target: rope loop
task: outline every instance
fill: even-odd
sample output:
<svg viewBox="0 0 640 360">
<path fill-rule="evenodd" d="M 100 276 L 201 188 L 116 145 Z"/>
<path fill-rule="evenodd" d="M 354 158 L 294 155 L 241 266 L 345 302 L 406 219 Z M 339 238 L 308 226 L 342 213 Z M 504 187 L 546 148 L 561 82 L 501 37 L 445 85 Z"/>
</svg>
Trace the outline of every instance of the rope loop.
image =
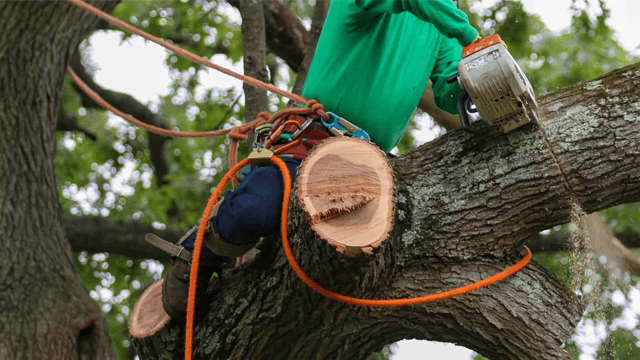
<svg viewBox="0 0 640 360">
<path fill-rule="evenodd" d="M 323 118 L 323 119 L 327 120 L 331 117 L 326 113 L 324 106 L 316 100 L 314 99 L 308 101 L 310 102 L 307 104 L 307 108 L 311 110 L 313 114 L 316 114 Z"/>
<path fill-rule="evenodd" d="M 256 118 L 256 121 L 260 120 L 269 121 L 271 114 L 270 113 L 265 111 L 260 111 L 262 112 L 259 112 Z"/>
</svg>

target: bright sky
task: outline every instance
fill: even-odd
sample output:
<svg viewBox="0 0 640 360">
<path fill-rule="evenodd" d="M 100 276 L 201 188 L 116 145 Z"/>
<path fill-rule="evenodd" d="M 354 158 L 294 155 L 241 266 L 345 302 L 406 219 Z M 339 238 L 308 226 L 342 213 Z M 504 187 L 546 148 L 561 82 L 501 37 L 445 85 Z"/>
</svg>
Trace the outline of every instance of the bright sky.
<svg viewBox="0 0 640 360">
<path fill-rule="evenodd" d="M 142 40 L 135 37 L 121 45 L 118 36 L 111 34 L 99 33 L 90 38 L 93 49 L 93 59 L 99 66 L 95 79 L 100 85 L 115 90 L 129 93 L 144 103 L 157 101 L 159 94 L 167 94 L 170 80 L 169 74 L 163 65 L 166 54 L 165 50 L 154 44 L 147 44 Z M 616 32 L 617 37 L 625 48 L 640 55 L 640 16 L 640 0 L 605 0 L 612 12 L 609 24 Z M 472 351 L 448 344 L 428 344 L 413 340 L 401 341 L 393 360 L 443 359 L 450 360 L 470 360 Z M 550 29 L 554 31 L 560 31 L 569 25 L 571 0 L 524 0 L 525 9 L 529 12 L 539 14 Z M 204 84 L 228 86 L 234 84 L 241 86 L 240 82 L 224 75 L 218 76 L 211 71 L 204 80 Z M 603 333 L 596 331 L 597 327 L 586 327 L 581 342 L 598 345 Z M 424 129 L 416 135 L 423 141 L 427 141 L 437 135 Z M 223 56 L 213 58 L 214 63 L 229 67 Z M 587 353 L 582 355 L 581 360 L 593 359 L 593 355 Z M 483 4 L 487 6 L 495 2 L 495 0 L 484 0 Z M 241 65 L 233 67 L 235 71 L 242 73 Z M 640 309 L 640 299 L 632 308 Z M 634 310 L 629 316 L 633 318 L 638 311 Z M 640 296 L 640 292 L 635 292 L 637 300 Z"/>
</svg>

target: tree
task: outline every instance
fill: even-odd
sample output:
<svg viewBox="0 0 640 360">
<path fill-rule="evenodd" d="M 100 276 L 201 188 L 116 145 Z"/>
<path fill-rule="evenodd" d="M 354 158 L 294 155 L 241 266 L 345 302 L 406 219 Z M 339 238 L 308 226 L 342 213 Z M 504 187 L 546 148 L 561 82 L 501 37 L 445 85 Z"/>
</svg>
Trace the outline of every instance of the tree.
<svg viewBox="0 0 640 360">
<path fill-rule="evenodd" d="M 155 230 L 149 224 L 154 223 L 156 227 L 167 226 L 166 233 L 178 234 L 197 220 L 202 210 L 203 201 L 222 170 L 222 165 L 214 159 L 225 157 L 218 141 L 159 140 L 162 146 L 155 146 L 151 136 L 126 126 L 109 124 L 104 113 L 90 110 L 96 107 L 77 94 L 68 82 L 60 89 L 65 67 L 82 38 L 95 21 L 93 17 L 63 3 L 54 2 L 50 4 L 31 3 L 27 6 L 10 3 L 0 6 L 0 17 L 14 21 L 22 27 L 10 28 L 11 21 L 3 22 L 9 31 L 3 32 L 4 44 L 18 44 L 11 46 L 1 46 L 0 59 L 11 66 L 11 72 L 5 69 L 0 81 L 4 93 L 15 92 L 21 96 L 3 98 L 0 121 L 11 135 L 3 137 L 0 178 L 3 200 L 0 204 L 2 223 L 0 238 L 3 250 L 2 269 L 12 269 L 3 274 L 3 285 L 9 289 L 19 288 L 17 280 L 24 284 L 24 290 L 33 293 L 31 284 L 40 284 L 38 294 L 47 292 L 49 286 L 57 291 L 46 306 L 33 303 L 34 297 L 13 297 L 17 292 L 3 292 L 1 304 L 10 304 L 5 318 L 11 321 L 3 323 L 2 338 L 11 340 L 11 346 L 2 343 L 3 358 L 22 357 L 16 344 L 27 343 L 26 339 L 32 339 L 32 334 L 23 335 L 14 329 L 29 329 L 17 324 L 31 324 L 30 314 L 38 314 L 38 319 L 47 320 L 52 324 L 68 324 L 73 315 L 82 314 L 84 309 L 90 309 L 93 322 L 74 322 L 66 336 L 70 339 L 77 335 L 79 339 L 65 343 L 78 344 L 95 341 L 108 345 L 104 332 L 104 322 L 80 285 L 69 260 L 67 243 L 61 230 L 58 199 L 53 178 L 53 128 L 57 115 L 59 128 L 66 131 L 58 133 L 58 156 L 56 160 L 56 171 L 60 185 L 62 208 L 67 214 L 64 220 L 68 238 L 99 240 L 92 251 L 103 251 L 110 241 L 128 239 L 127 245 L 117 245 L 111 248 L 132 255 L 134 247 L 128 245 L 137 232 Z M 520 254 L 513 249 L 515 244 L 521 244 L 526 237 L 548 227 L 568 221 L 566 198 L 557 180 L 557 173 L 549 164 L 548 154 L 518 144 L 540 145 L 540 138 L 532 126 L 520 132 L 504 137 L 489 128 L 472 138 L 460 133 L 454 133 L 401 157 L 394 162 L 400 184 L 405 184 L 398 190 L 407 202 L 398 204 L 396 231 L 382 252 L 375 256 L 374 264 L 386 264 L 378 273 L 366 275 L 370 259 L 365 257 L 349 264 L 318 243 L 302 244 L 310 248 L 300 248 L 296 242 L 297 254 L 306 270 L 314 267 L 321 260 L 325 266 L 309 273 L 317 280 L 326 274 L 336 274 L 342 269 L 354 269 L 359 279 L 365 280 L 360 288 L 345 288 L 351 284 L 347 278 L 327 278 L 326 286 L 344 293 L 396 297 L 398 292 L 421 294 L 478 278 L 478 268 L 438 284 L 428 279 L 437 279 L 448 272 L 461 272 L 474 264 L 481 267 L 481 275 L 496 271 L 516 260 Z M 220 326 L 219 335 L 227 335 L 224 342 L 215 342 L 206 336 L 207 330 L 201 322 L 199 335 L 207 344 L 202 350 L 221 354 L 243 349 L 243 342 L 233 340 L 246 338 L 249 330 L 257 340 L 259 330 L 277 334 L 284 329 L 291 329 L 291 323 L 283 327 L 279 326 L 292 317 L 302 321 L 310 319 L 305 328 L 312 335 L 314 325 L 323 337 L 324 343 L 310 337 L 304 345 L 324 351 L 327 357 L 339 357 L 355 347 L 355 341 L 364 340 L 353 357 L 364 357 L 391 341 L 407 337 L 451 339 L 458 334 L 476 329 L 460 329 L 461 325 L 454 322 L 477 320 L 486 324 L 488 320 L 479 314 L 467 318 L 467 313 L 460 311 L 438 321 L 432 317 L 426 331 L 416 323 L 415 315 L 404 309 L 390 320 L 392 312 L 362 309 L 354 310 L 332 302 L 327 302 L 303 287 L 283 263 L 278 244 L 272 244 L 252 263 L 226 274 L 220 300 L 236 291 L 251 302 L 227 306 L 215 300 L 206 314 L 212 326 L 225 321 L 239 321 L 232 330 L 230 324 Z M 594 90 L 583 89 L 580 84 L 540 100 L 545 109 L 557 108 L 558 119 L 548 114 L 542 117 L 544 121 L 559 126 L 548 134 L 553 135 L 556 130 L 568 136 L 570 141 L 556 143 L 562 164 L 571 175 L 580 172 L 587 185 L 577 187 L 579 196 L 585 201 L 586 211 L 593 211 L 617 203 L 637 200 L 631 186 L 638 174 L 627 168 L 615 178 L 609 173 L 605 174 L 606 165 L 621 164 L 630 167 L 625 161 L 637 161 L 633 132 L 637 133 L 636 93 L 626 88 L 626 84 L 637 82 L 637 68 L 632 68 L 625 77 L 620 71 L 611 77 L 615 82 L 590 83 L 587 87 Z M 164 3 L 126 2 L 116 8 L 115 14 L 136 24 L 157 35 L 168 38 L 200 54 L 209 56 L 221 52 L 238 61 L 242 55 L 239 44 L 240 26 L 228 20 L 223 3 L 171 1 Z M 203 95 L 194 95 L 199 85 L 198 76 L 201 69 L 177 57 L 169 57 L 167 61 L 174 70 L 174 93 L 166 96 L 162 105 L 150 105 L 151 111 L 147 111 L 147 121 L 153 121 L 153 116 L 159 117 L 168 127 L 176 126 L 186 130 L 212 129 L 228 121 L 236 124 L 243 116 L 243 107 L 238 104 L 239 94 L 232 90 L 206 90 Z M 519 175 L 527 176 L 526 169 L 537 169 L 546 176 L 533 177 L 530 184 L 521 183 L 522 178 L 501 177 L 502 181 L 515 180 L 508 190 L 521 186 L 540 191 L 539 199 L 552 205 L 549 219 L 540 219 L 535 225 L 524 221 L 508 240 L 504 233 L 492 240 L 488 234 L 499 226 L 493 222 L 482 223 L 483 216 L 489 216 L 491 212 L 463 216 L 473 211 L 465 207 L 474 200 L 482 201 L 480 185 L 500 182 L 484 165 L 495 165 L 495 159 L 524 161 L 512 176 Z M 270 53 L 266 63 L 270 69 L 288 66 L 295 70 L 305 56 L 307 39 L 301 40 L 307 33 L 297 17 L 309 12 L 304 2 L 291 2 L 288 6 L 296 6 L 294 15 L 282 1 L 265 2 L 265 25 L 268 35 L 266 40 Z M 145 267 L 151 265 L 149 261 L 138 262 L 109 255 L 80 253 L 74 256 L 82 270 L 83 278 L 90 289 L 101 283 L 104 291 L 108 288 L 106 284 L 133 283 L 133 290 L 140 283 L 145 283 L 152 278 Z M 480 305 L 489 308 L 483 315 L 491 315 L 503 299 L 493 293 L 505 289 L 515 296 L 523 295 L 517 287 L 532 284 L 529 293 L 533 298 L 522 299 L 536 305 L 535 292 L 544 289 L 535 286 L 543 278 L 554 279 L 549 273 L 538 266 L 532 265 L 526 272 L 492 288 L 450 302 L 417 309 L 424 318 L 432 308 L 450 315 L 454 309 L 476 309 Z M 593 118 L 584 113 L 580 107 L 562 108 L 559 103 L 567 104 L 574 95 L 587 95 L 585 103 L 578 102 L 574 104 L 593 104 L 598 96 L 614 101 L 614 97 L 604 97 L 606 91 L 618 93 L 618 101 L 625 102 L 613 104 L 624 113 L 618 118 L 614 112 L 612 123 L 626 125 L 605 131 L 601 135 L 628 142 L 623 150 L 628 152 L 622 160 L 616 159 L 619 150 L 589 136 L 599 134 L 604 117 Z M 556 279 L 542 285 L 557 292 L 566 303 L 565 307 L 553 308 L 549 314 L 564 313 L 564 323 L 553 324 L 555 332 L 545 338 L 531 337 L 541 343 L 554 339 L 556 347 L 569 336 L 575 323 L 582 313 L 580 304 Z M 518 194 L 515 190 L 513 196 L 523 195 L 523 198 L 491 199 L 488 205 L 507 221 L 503 228 L 506 232 L 518 220 L 539 209 L 543 212 L 542 202 L 534 204 L 535 194 Z M 458 182 L 469 180 L 466 189 L 447 194 L 424 183 L 425 178 L 410 168 L 416 164 L 424 164 L 432 175 L 447 179 L 439 165 L 460 170 L 450 174 L 459 174 Z M 125 296 L 122 292 L 113 298 L 124 296 L 123 303 L 102 299 L 106 316 L 111 320 L 110 327 L 117 328 L 118 316 L 126 315 L 127 301 L 132 304 L 136 296 Z M 466 344 L 495 359 L 505 357 L 508 351 L 519 351 L 514 347 L 491 347 L 491 341 L 478 345 L 479 337 L 469 336 Z M 417 262 L 424 262 L 424 272 L 410 271 L 405 272 L 409 279 L 425 279 L 423 289 L 405 288 L 399 274 Z M 446 242 L 454 233 L 434 233 L 434 223 L 442 230 L 450 230 L 457 226 L 466 229 L 480 224 L 479 241 L 469 242 L 475 236 L 465 231 L 459 239 Z M 114 189 L 112 180 L 131 163 L 135 164 L 132 178 L 124 183 L 132 189 L 131 194 Z M 258 302 L 270 298 L 280 287 L 288 287 L 270 307 L 262 307 L 256 322 L 245 326 Z M 181 325 L 173 324 L 170 329 L 175 332 L 170 338 L 177 341 L 171 345 L 179 354 Z M 366 321 L 357 321 L 372 315 L 381 319 L 390 319 L 389 323 L 377 323 L 365 329 Z M 446 196 L 450 200 L 467 200 L 466 204 L 450 201 L 451 206 L 459 206 L 460 211 L 447 217 Z M 46 76 L 35 86 L 31 64 L 38 65 Z M 98 192 L 98 196 L 90 201 L 78 200 L 75 195 L 89 190 Z M 472 256 L 469 264 L 457 267 L 447 263 L 452 257 L 457 264 L 461 260 L 454 256 Z M 427 242 L 419 244 L 414 240 L 423 235 L 436 239 L 434 248 L 426 248 Z M 23 261 L 21 257 L 38 260 L 37 265 L 47 270 L 39 272 L 22 270 L 35 266 L 29 261 Z M 454 244 L 474 245 L 473 251 L 461 246 L 445 256 L 441 252 Z M 325 319 L 342 323 L 343 316 L 350 321 L 342 328 L 330 328 Z M 49 34 L 66 35 L 65 41 L 46 43 Z M 302 227 L 298 229 L 295 238 L 310 238 L 303 222 L 299 222 Z M 592 159 L 593 151 L 611 151 L 606 159 Z M 341 349 L 331 349 L 329 341 L 333 336 L 349 342 L 334 342 L 341 345 Z M 518 212 L 508 213 L 508 200 L 519 201 Z M 87 74 L 91 77 L 91 63 L 85 55 L 79 63 L 87 69 Z M 52 349 L 51 353 L 76 353 L 69 346 Z M 131 114 L 136 106 L 143 111 L 146 106 L 139 103 L 121 107 Z M 50 144 L 48 148 L 38 147 L 41 142 L 21 140 L 28 136 L 32 139 L 43 139 Z M 25 226 L 25 220 L 31 212 L 37 220 L 36 226 Z M 45 348 L 40 343 L 52 344 L 43 335 L 30 343 Z M 587 146 L 598 144 L 598 149 L 580 149 L 580 153 L 571 147 L 581 144 Z M 598 189 L 612 192 L 616 197 L 599 198 Z M 411 193 L 411 189 L 423 192 L 431 197 L 423 200 Z M 530 319 L 545 313 L 532 313 L 530 308 L 521 317 Z M 308 299 L 317 305 L 311 313 L 305 314 Z M 50 13 L 52 22 L 41 22 L 38 15 Z M 277 75 L 282 72 L 270 71 L 272 75 L 270 81 L 284 83 Z M 597 164 L 586 177 L 582 170 L 590 164 Z M 428 261 L 415 257 L 421 250 L 426 250 Z M 421 220 L 431 228 L 410 228 Z M 282 102 L 271 97 L 269 106 L 283 106 Z M 541 191 L 546 184 L 553 184 L 549 193 Z M 405 225 L 416 232 L 406 231 L 402 237 L 401 230 Z M 59 113 L 56 109 L 60 95 L 63 99 Z M 479 298 L 496 300 L 479 303 L 473 300 Z M 268 287 L 249 287 L 261 281 Z M 146 250 L 139 248 L 136 256 L 144 256 Z M 102 3 L 105 8 L 112 8 L 116 3 Z M 433 212 L 420 213 L 421 205 Z M 31 170 L 29 174 L 20 170 L 29 165 Z M 98 28 L 109 28 L 105 23 L 97 23 Z M 491 318 L 491 324 L 506 320 Z M 400 260 L 391 265 L 387 262 L 392 258 Z M 115 99 L 127 98 L 111 92 Z M 105 349 L 102 355 L 107 358 L 111 352 Z M 100 298 L 96 291 L 92 289 L 92 297 Z M 597 134 L 589 133 L 590 128 L 598 129 Z M 564 127 L 558 120 L 564 119 L 568 125 Z M 538 329 L 547 329 L 545 324 L 538 324 Z M 275 41 L 286 36 L 293 40 Z M 28 127 L 35 127 L 29 132 L 20 130 Z M 527 155 L 541 163 L 526 160 Z M 294 213 L 294 219 L 300 220 L 300 213 Z M 36 46 L 47 51 L 34 52 Z M 116 344 L 116 350 L 122 352 L 121 344 Z M 493 191 L 507 192 L 498 186 Z M 143 348 L 148 353 L 159 349 Z M 546 83 L 547 77 L 541 77 L 540 83 Z M 40 199 L 39 207 L 35 201 L 23 199 Z M 201 19 L 211 19 L 204 26 Z M 458 157 L 459 163 L 452 157 L 454 153 Z M 484 335 L 505 336 L 501 333 Z M 210 36 L 214 38 L 209 42 L 204 40 Z M 86 219 L 92 214 L 101 216 Z M 580 122 L 582 114 L 587 122 Z M 579 159 L 580 163 L 573 163 L 572 159 Z M 20 303 L 20 311 L 13 305 Z M 131 219 L 142 219 L 142 224 Z M 626 180 L 618 177 L 628 174 Z M 507 171 L 512 167 L 499 167 Z M 85 331 L 77 330 L 80 324 Z M 571 78 L 570 84 L 579 80 Z M 31 90 L 23 93 L 17 89 Z M 38 119 L 27 122 L 22 119 Z M 442 271 L 434 271 L 441 265 Z M 279 341 L 287 338 L 285 333 Z M 519 153 L 523 158 L 514 158 Z M 13 269 L 22 269 L 14 274 Z M 469 162 L 478 160 L 475 165 Z M 33 37 L 24 35 L 34 33 Z M 625 116 L 631 120 L 625 122 Z M 514 327 L 518 324 L 507 324 Z M 127 355 L 120 353 L 121 358 Z"/>
<path fill-rule="evenodd" d="M 64 2 L 3 2 L 0 6 L 0 16 L 2 20 L 0 88 L 4 95 L 0 101 L 0 125 L 4 129 L 0 136 L 0 259 L 2 292 L 0 299 L 2 320 L 0 342 L 0 357 L 8 359 L 29 358 L 53 358 L 110 359 L 115 358 L 100 309 L 81 284 L 78 271 L 71 257 L 71 249 L 65 237 L 54 166 L 56 143 L 55 128 L 61 90 L 66 67 L 86 33 L 97 23 L 96 18 Z M 110 1 L 96 3 L 100 8 L 110 11 L 117 3 Z"/>
</svg>

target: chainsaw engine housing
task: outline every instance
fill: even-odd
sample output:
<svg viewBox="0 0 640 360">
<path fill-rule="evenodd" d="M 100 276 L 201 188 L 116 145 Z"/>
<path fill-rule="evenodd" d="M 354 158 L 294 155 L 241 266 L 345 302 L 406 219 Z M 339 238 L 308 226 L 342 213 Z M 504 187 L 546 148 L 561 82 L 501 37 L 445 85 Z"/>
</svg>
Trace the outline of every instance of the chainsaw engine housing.
<svg viewBox="0 0 640 360">
<path fill-rule="evenodd" d="M 460 86 L 468 93 L 482 119 L 486 122 L 500 127 L 503 132 L 507 132 L 533 121 L 538 121 L 537 114 L 538 108 L 534 92 L 529 81 L 507 49 L 497 34 L 485 38 L 464 48 L 463 57 L 458 66 Z"/>
</svg>

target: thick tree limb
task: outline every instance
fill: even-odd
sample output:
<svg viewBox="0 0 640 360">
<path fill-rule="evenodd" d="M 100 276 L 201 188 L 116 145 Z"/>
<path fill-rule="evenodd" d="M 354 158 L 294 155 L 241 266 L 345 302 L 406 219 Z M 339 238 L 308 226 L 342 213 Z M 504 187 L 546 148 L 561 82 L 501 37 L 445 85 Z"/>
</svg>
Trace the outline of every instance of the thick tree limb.
<svg viewBox="0 0 640 360">
<path fill-rule="evenodd" d="M 333 291 L 363 298 L 394 298 L 426 294 L 478 281 L 514 263 L 522 255 L 518 249 L 530 236 L 550 227 L 570 221 L 572 200 L 564 188 L 564 180 L 538 128 L 533 124 L 508 134 L 487 127 L 472 136 L 457 130 L 391 161 L 396 179 L 396 220 L 392 234 L 373 255 L 350 260 L 341 256 L 312 233 L 293 196 L 288 226 L 295 256 L 311 278 Z M 226 274 L 226 279 L 195 327 L 195 358 L 264 359 L 324 358 L 339 359 L 364 358 L 384 345 L 405 337 L 452 342 L 466 346 L 492 359 L 569 359 L 569 355 L 558 347 L 568 338 L 581 317 L 584 305 L 560 280 L 534 262 L 513 277 L 467 295 L 432 304 L 395 309 L 374 309 L 348 306 L 327 299 L 305 287 L 288 266 L 278 244 L 272 244 L 252 262 Z M 596 82 L 575 85 L 539 98 L 541 121 L 546 128 L 546 136 L 575 195 L 588 213 L 616 205 L 640 200 L 640 64 L 610 73 Z M 183 325 L 171 323 L 163 334 L 135 342 L 141 356 L 152 358 L 161 356 L 178 356 Z"/>
<path fill-rule="evenodd" d="M 299 71 L 299 67 L 309 50 L 309 36 L 306 29 L 300 20 L 282 0 L 274 0 L 270 1 L 263 1 L 267 46 L 288 64 L 291 69 L 297 72 Z"/>
</svg>

